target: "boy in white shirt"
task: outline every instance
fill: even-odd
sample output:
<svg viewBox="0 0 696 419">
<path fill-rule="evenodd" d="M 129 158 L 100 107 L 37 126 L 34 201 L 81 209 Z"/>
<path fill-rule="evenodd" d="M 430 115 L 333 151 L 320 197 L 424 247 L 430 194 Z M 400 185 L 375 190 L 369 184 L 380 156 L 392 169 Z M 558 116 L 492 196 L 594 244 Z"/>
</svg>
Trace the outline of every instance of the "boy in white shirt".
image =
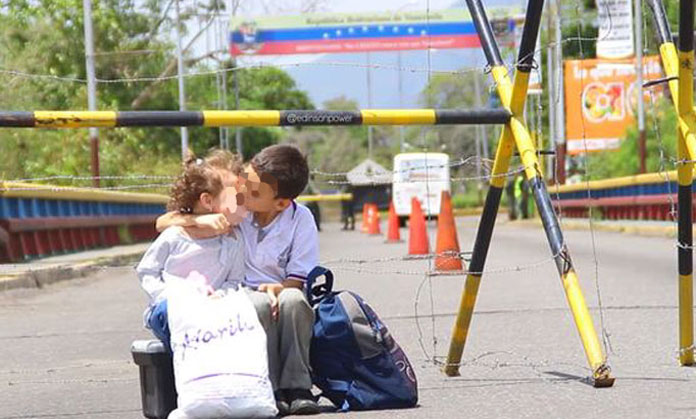
<svg viewBox="0 0 696 419">
<path fill-rule="evenodd" d="M 312 385 L 309 363 L 309 348 L 314 320 L 314 313 L 303 294 L 307 275 L 318 263 L 318 234 L 311 211 L 293 201 L 305 189 L 309 176 L 309 169 L 305 158 L 297 148 L 287 145 L 276 145 L 265 148 L 254 157 L 241 175 L 240 182 L 245 187 L 244 204 L 254 215 L 242 221 L 240 228 L 244 237 L 245 247 L 246 274 L 244 282 L 267 334 L 270 377 L 281 414 L 319 414 L 319 408 L 310 391 Z M 173 225 L 179 225 L 195 229 L 202 236 L 223 234 L 231 228 L 224 217 L 199 217 L 170 214 L 158 218 L 157 230 Z"/>
</svg>

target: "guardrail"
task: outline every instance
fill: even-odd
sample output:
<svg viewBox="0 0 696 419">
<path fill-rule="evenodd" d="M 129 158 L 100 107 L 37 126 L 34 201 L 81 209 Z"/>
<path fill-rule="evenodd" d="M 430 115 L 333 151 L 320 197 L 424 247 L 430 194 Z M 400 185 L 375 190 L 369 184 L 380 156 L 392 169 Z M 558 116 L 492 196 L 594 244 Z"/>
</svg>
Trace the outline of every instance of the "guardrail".
<svg viewBox="0 0 696 419">
<path fill-rule="evenodd" d="M 167 196 L 154 194 L 129 193 L 78 188 L 71 188 L 11 182 L 0 182 L 0 262 L 18 262 L 52 255 L 153 239 L 156 235 L 154 224 L 156 217 L 165 211 Z"/>
<path fill-rule="evenodd" d="M 168 197 L 164 195 L 107 191 L 82 188 L 73 188 L 12 182 L 0 182 L 0 263 L 19 262 L 47 256 L 141 241 L 152 240 L 157 234 L 154 227 L 156 217 L 164 213 Z M 303 195 L 296 199 L 301 202 L 352 200 L 352 194 L 331 194 L 327 195 Z"/>
<path fill-rule="evenodd" d="M 563 216 L 573 218 L 587 218 L 589 214 L 589 208 L 593 208 L 593 216 L 598 216 L 603 219 L 616 220 L 624 219 L 633 220 L 673 220 L 671 213 L 672 207 L 676 208 L 678 184 L 676 171 L 653 173 L 600 180 L 556 187 L 550 185 L 549 190 L 555 207 Z M 692 212 L 696 214 L 692 202 Z"/>
</svg>

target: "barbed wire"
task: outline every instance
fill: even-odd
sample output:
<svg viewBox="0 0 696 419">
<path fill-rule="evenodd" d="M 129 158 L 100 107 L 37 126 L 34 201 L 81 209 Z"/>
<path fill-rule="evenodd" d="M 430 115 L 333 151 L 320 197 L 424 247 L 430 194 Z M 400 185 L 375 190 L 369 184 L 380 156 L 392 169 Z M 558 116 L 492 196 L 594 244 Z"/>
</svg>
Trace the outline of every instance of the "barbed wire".
<svg viewBox="0 0 696 419">
<path fill-rule="evenodd" d="M 439 180 L 431 179 L 426 175 L 426 179 L 420 180 L 389 180 L 387 177 L 393 174 L 425 169 L 426 171 L 430 168 L 443 168 L 447 167 L 454 168 L 468 164 L 473 165 L 477 165 L 470 160 L 477 160 L 487 163 L 481 166 L 490 173 L 480 176 L 468 176 L 450 177 L 449 181 L 472 181 L 487 180 L 516 175 L 525 171 L 525 166 L 521 165 L 504 173 L 490 174 L 492 168 L 490 159 L 486 159 L 474 156 L 462 160 L 448 165 L 440 164 L 429 165 L 420 167 L 395 170 L 363 175 L 367 178 L 376 178 L 371 182 L 361 182 L 361 183 L 377 185 L 382 184 L 415 183 L 432 183 L 447 182 L 446 179 Z M 329 177 L 344 177 L 350 172 L 334 172 L 312 171 L 311 174 Z M 334 185 L 350 185 L 354 182 L 347 180 L 313 180 L 318 183 L 324 183 Z M 423 153 L 427 156 L 428 153 Z"/>
<path fill-rule="evenodd" d="M 326 264 L 334 269 L 359 273 L 379 274 L 377 275 L 391 274 L 413 276 L 439 276 L 444 273 L 433 270 L 413 270 L 391 269 L 373 269 L 334 264 Z M 513 265 L 497 268 L 485 269 L 482 271 L 472 271 L 466 270 L 454 272 L 454 275 L 458 276 L 475 275 L 479 276 L 515 272 L 519 272 L 536 269 L 544 265 L 555 261 L 555 255 L 551 257 L 527 264 L 517 265 Z M 424 260 L 431 260 L 435 258 L 428 258 Z M 468 253 L 462 253 L 465 255 Z"/>
<path fill-rule="evenodd" d="M 390 174 L 395 174 L 408 172 L 418 170 L 424 170 L 430 168 L 434 169 L 441 168 L 455 168 L 467 165 L 477 166 L 480 163 L 485 163 L 489 167 L 493 162 L 492 160 L 473 155 L 471 156 L 464 156 L 456 159 L 446 164 L 440 163 L 427 164 L 422 166 L 415 166 L 402 169 L 385 170 L 384 172 L 369 174 L 366 176 L 384 176 Z M 346 176 L 349 172 L 328 172 L 317 169 L 313 169 L 310 173 L 312 175 L 331 177 L 337 177 Z M 427 152 L 427 151 L 422 154 L 434 154 L 434 152 Z"/>
<path fill-rule="evenodd" d="M 112 181 L 119 180 L 133 181 L 148 180 L 174 180 L 177 176 L 167 175 L 136 175 L 114 176 L 53 175 L 49 176 L 30 178 L 0 179 L 0 186 L 4 183 L 26 183 L 65 180 L 74 182 L 100 180 Z M 76 187 L 40 184 L 34 186 L 0 187 L 0 191 L 20 191 L 49 190 L 53 191 L 64 190 L 74 191 L 79 190 L 110 190 L 160 188 L 171 187 L 173 183 L 151 183 L 131 185 L 95 187 L 86 186 Z M 426 169 L 422 166 L 365 175 L 366 178 L 376 177 L 374 184 L 423 183 L 431 183 L 446 182 L 446 179 L 440 180 L 427 179 L 421 180 L 395 180 L 385 178 L 390 174 L 416 171 Z M 460 176 L 450 177 L 449 181 L 467 181 L 488 180 L 496 178 L 513 176 L 525 171 L 524 165 L 503 173 L 496 174 L 488 174 L 480 176 Z M 429 165 L 428 168 L 455 168 L 467 165 L 476 165 L 475 161 L 480 161 L 486 163 L 482 166 L 490 173 L 491 167 L 491 160 L 472 156 L 447 165 L 440 164 Z M 345 177 L 349 172 L 327 172 L 316 170 L 311 170 L 310 175 L 332 177 Z M 313 179 L 314 182 L 335 185 L 350 185 L 352 181 L 324 180 Z"/>
<path fill-rule="evenodd" d="M 42 182 L 56 180 L 86 181 L 101 180 L 167 180 L 176 179 L 176 176 L 168 175 L 155 175 L 135 174 L 137 175 L 114 176 L 110 175 L 98 176 L 68 175 L 56 175 L 40 177 L 28 178 L 4 179 L 0 179 L 0 183 L 4 182 L 9 183 L 17 183 Z"/>
<path fill-rule="evenodd" d="M 41 185 L 36 185 L 36 187 L 0 187 L 0 192 L 35 191 L 65 192 L 68 191 L 113 191 L 126 190 L 149 189 L 164 189 L 171 188 L 172 184 L 170 183 L 151 183 L 153 184 L 130 185 L 95 187 L 77 187 L 63 186 Z"/>
<path fill-rule="evenodd" d="M 0 187 L 0 192 L 35 191 L 50 191 L 54 192 L 69 191 L 108 191 L 148 189 L 165 189 L 173 187 L 173 183 L 151 183 L 145 184 L 97 187 L 80 186 L 80 187 L 39 184 L 34 186 L 10 187 Z M 515 175 L 524 172 L 524 168 L 522 167 L 503 173 L 490 175 L 466 177 L 452 177 L 448 180 L 458 182 L 484 180 L 489 180 L 495 178 L 506 177 Z M 378 185 L 426 183 L 424 184 L 446 183 L 446 179 L 441 180 L 424 180 L 420 181 L 398 180 L 399 181 L 389 180 L 360 183 L 360 185 Z M 315 180 L 314 183 L 322 183 L 332 185 L 353 185 L 352 181 Z M 0 181 L 0 185 L 4 182 L 10 181 Z"/>
<path fill-rule="evenodd" d="M 588 204 L 589 226 L 593 263 L 594 267 L 595 290 L 599 309 L 599 315 L 601 334 L 606 360 L 609 361 L 609 354 L 613 352 L 609 331 L 607 330 L 600 283 L 599 262 L 597 255 L 596 239 L 593 215 L 594 207 Z M 588 200 L 591 198 L 590 181 L 590 166 L 586 160 L 585 169 L 585 183 Z M 589 151 L 586 139 L 586 131 L 585 120 L 582 116 L 580 119 L 585 156 L 589 155 Z M 580 20 L 582 6 L 579 0 L 575 3 L 575 9 L 576 17 Z M 579 49 L 581 60 L 586 59 L 582 42 L 579 42 Z M 585 83 L 585 73 L 581 71 L 580 78 L 581 87 L 584 91 Z M 576 24 L 576 30 L 579 37 L 581 33 L 581 26 Z M 608 9 L 607 12 L 611 20 L 611 14 Z"/>
<path fill-rule="evenodd" d="M 466 256 L 470 256 L 472 252 L 461 252 L 445 251 L 447 252 L 434 253 L 430 253 L 423 255 L 413 255 L 386 257 L 364 258 L 340 258 L 323 261 L 322 264 L 330 265 L 331 264 L 369 264 L 395 262 L 407 262 L 429 260 L 441 257 L 456 257 L 466 261 Z"/>
<path fill-rule="evenodd" d="M 487 180 L 504 177 L 512 176 L 524 172 L 524 167 L 520 167 L 503 173 L 487 175 L 465 177 L 452 177 L 448 180 L 459 182 L 472 181 Z M 426 184 L 441 183 L 447 182 L 447 179 L 439 180 L 419 180 L 415 181 L 403 180 L 393 181 L 395 180 L 383 180 L 385 181 L 362 182 L 360 184 L 361 186 L 366 185 L 370 185 L 374 186 L 378 185 L 399 184 L 414 184 L 422 183 Z M 320 180 L 315 180 L 314 183 L 322 183 L 332 185 L 351 185 L 354 183 L 350 181 Z"/>
</svg>

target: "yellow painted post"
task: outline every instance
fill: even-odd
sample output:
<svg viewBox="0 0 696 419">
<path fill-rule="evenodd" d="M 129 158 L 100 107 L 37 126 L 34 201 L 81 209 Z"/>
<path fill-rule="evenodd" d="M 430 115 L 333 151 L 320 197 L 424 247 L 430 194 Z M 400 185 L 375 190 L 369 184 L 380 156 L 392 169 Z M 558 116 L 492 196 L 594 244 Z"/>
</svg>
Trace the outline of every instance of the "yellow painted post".
<svg viewBox="0 0 696 419">
<path fill-rule="evenodd" d="M 517 70 L 512 88 L 505 67 L 498 69 L 493 69 L 492 73 L 497 85 L 499 93 L 504 105 L 509 108 L 512 114 L 509 124 L 529 183 L 533 190 L 535 199 L 547 236 L 555 258 L 566 296 L 569 305 L 589 364 L 593 372 L 594 385 L 598 387 L 613 386 L 614 379 L 610 375 L 610 370 L 608 366 L 584 298 L 557 220 L 548 195 L 534 145 L 528 130 L 523 121 L 522 111 L 524 103 L 529 75 Z M 504 98 L 510 97 L 510 101 L 506 102 Z"/>
<path fill-rule="evenodd" d="M 514 150 L 514 141 L 509 127 L 505 126 L 499 140 L 490 181 L 490 185 L 475 242 L 472 257 L 470 262 L 463 292 L 461 297 L 458 311 L 453 328 L 447 358 L 443 370 L 447 376 L 458 376 L 461 359 L 473 316 L 473 312 L 482 275 L 485 259 L 497 213 L 498 207 L 507 176 L 510 159 Z"/>
<path fill-rule="evenodd" d="M 678 253 L 679 281 L 679 357 L 681 365 L 690 365 L 694 364 L 693 333 L 693 258 L 691 246 L 693 245 L 692 212 L 693 160 L 696 156 L 693 147 L 696 143 L 694 139 L 693 82 L 693 64 L 694 60 L 693 41 L 693 0 L 681 0 L 690 2 L 685 9 L 681 6 L 680 27 L 680 36 L 683 25 L 688 26 L 688 31 L 691 38 L 686 42 L 680 42 L 679 49 L 679 77 L 678 108 L 680 119 L 685 119 L 691 122 L 687 136 L 679 134 L 678 149 L 678 157 L 682 162 L 677 168 L 679 184 L 678 197 L 679 207 L 678 222 L 679 226 L 678 237 L 679 244 Z"/>
<path fill-rule="evenodd" d="M 662 2 L 658 0 L 651 0 L 650 6 L 654 13 L 657 30 L 661 41 L 660 50 L 664 71 L 669 80 L 669 86 L 674 105 L 678 115 L 678 153 L 679 164 L 677 169 L 678 191 L 678 249 L 679 333 L 679 359 L 681 365 L 692 365 L 694 361 L 693 336 L 693 262 L 692 247 L 693 243 L 692 216 L 692 204 L 693 162 L 696 158 L 696 117 L 693 100 L 693 70 L 694 52 L 693 47 L 694 5 L 693 0 L 682 0 L 679 4 L 679 52 L 672 40 L 671 33 Z"/>
<path fill-rule="evenodd" d="M 678 231 L 678 264 L 679 274 L 678 278 L 679 304 L 679 355 L 680 365 L 694 365 L 693 332 L 693 258 L 691 246 L 693 242 L 692 233 L 692 194 L 691 190 L 693 169 L 693 165 L 688 158 L 686 147 L 683 136 L 678 132 L 679 136 L 678 147 L 678 156 L 680 160 L 689 161 L 678 165 L 679 202 Z"/>
</svg>

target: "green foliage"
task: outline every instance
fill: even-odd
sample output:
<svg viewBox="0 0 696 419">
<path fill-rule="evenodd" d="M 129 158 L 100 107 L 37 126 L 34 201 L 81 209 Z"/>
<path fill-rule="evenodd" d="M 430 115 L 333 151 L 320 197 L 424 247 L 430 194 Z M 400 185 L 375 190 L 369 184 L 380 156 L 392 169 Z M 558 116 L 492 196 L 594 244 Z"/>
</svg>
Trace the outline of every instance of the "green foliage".
<svg viewBox="0 0 696 419">
<path fill-rule="evenodd" d="M 0 8 L 0 62 L 3 68 L 48 77 L 28 77 L 20 74 L 0 73 L 0 81 L 8 94 L 0 94 L 0 109 L 17 110 L 48 110 L 87 109 L 82 0 L 11 0 L 3 2 Z M 93 3 L 96 75 L 102 80 L 160 76 L 174 61 L 174 47 L 168 38 L 173 23 L 161 16 L 167 0 L 103 0 Z M 0 154 L 13 157 L 0 162 L 0 177 L 9 179 L 64 175 L 88 176 L 90 172 L 90 147 L 87 130 L 0 129 Z M 102 176 L 135 174 L 156 175 L 172 175 L 178 171 L 180 156 L 180 129 L 167 128 L 100 129 L 100 167 Z M 240 90 L 240 108 L 245 109 L 311 109 L 313 105 L 306 94 L 297 88 L 293 79 L 282 70 L 265 68 L 238 71 Z M 98 110 L 128 110 L 136 98 L 142 99 L 137 109 L 178 110 L 178 87 L 175 78 L 164 81 L 101 82 L 97 85 Z M 190 77 L 186 79 L 188 109 L 195 110 L 220 108 L 215 75 Z M 284 134 L 280 128 L 259 128 L 244 129 L 244 145 L 247 158 L 265 146 L 280 141 Z M 190 145 L 198 155 L 219 144 L 219 129 L 191 128 Z M 233 67 L 232 61 L 211 66 L 187 55 L 190 71 L 201 72 Z M 198 10 L 185 9 L 183 19 L 196 19 L 198 15 L 215 11 L 215 2 L 197 2 Z M 229 73 L 227 109 L 235 109 L 232 74 Z M 122 182 L 101 182 L 107 186 Z M 229 135 L 234 145 L 234 130 Z"/>
<path fill-rule="evenodd" d="M 646 146 L 647 150 L 646 167 L 647 172 L 654 172 L 674 169 L 673 162 L 676 156 L 676 137 L 677 117 L 671 102 L 664 100 L 653 110 L 647 107 L 646 112 Z M 622 176 L 627 176 L 637 174 L 639 169 L 638 129 L 632 128 L 628 132 L 620 147 L 617 151 L 592 154 L 587 158 L 588 172 L 591 180 Z"/>
<path fill-rule="evenodd" d="M 452 203 L 453 207 L 458 209 L 467 208 L 473 208 L 482 206 L 483 190 L 481 196 L 476 188 L 471 188 L 464 193 L 456 194 L 452 195 Z"/>
<path fill-rule="evenodd" d="M 562 36 L 564 40 L 570 40 L 563 43 L 563 55 L 564 59 L 571 59 L 594 58 L 596 55 L 596 40 L 598 36 L 598 28 L 583 21 L 562 26 Z"/>
</svg>

